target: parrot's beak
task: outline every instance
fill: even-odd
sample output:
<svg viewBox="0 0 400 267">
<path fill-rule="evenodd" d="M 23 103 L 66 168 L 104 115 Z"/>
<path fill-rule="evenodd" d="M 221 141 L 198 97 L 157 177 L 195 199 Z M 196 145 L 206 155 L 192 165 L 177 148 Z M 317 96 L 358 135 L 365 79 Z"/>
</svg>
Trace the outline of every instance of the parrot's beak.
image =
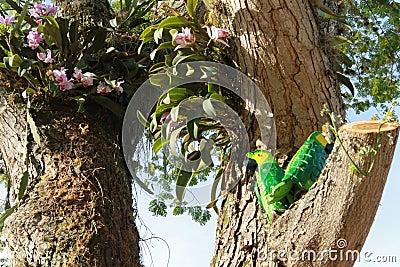
<svg viewBox="0 0 400 267">
<path fill-rule="evenodd" d="M 258 165 L 256 161 L 253 159 L 247 158 L 246 160 L 245 158 L 244 164 L 246 165 L 246 169 L 251 171 L 254 172 L 256 171 Z"/>
</svg>

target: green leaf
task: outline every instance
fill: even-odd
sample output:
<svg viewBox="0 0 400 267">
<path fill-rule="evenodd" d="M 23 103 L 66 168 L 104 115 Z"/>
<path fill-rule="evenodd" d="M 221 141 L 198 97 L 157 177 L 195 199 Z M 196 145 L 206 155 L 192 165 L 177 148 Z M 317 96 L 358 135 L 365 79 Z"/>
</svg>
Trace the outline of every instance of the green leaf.
<svg viewBox="0 0 400 267">
<path fill-rule="evenodd" d="M 216 117 L 217 116 L 214 106 L 213 106 L 210 98 L 203 101 L 203 108 L 206 114 L 212 117 Z"/>
<path fill-rule="evenodd" d="M 179 201 L 182 202 L 184 198 L 186 191 L 186 189 L 193 177 L 193 173 L 180 170 L 176 181 L 176 196 Z"/>
<path fill-rule="evenodd" d="M 179 106 L 175 106 L 177 107 L 172 108 L 170 112 L 171 120 L 174 121 L 178 121 L 179 110 Z"/>
<path fill-rule="evenodd" d="M 158 123 L 157 124 L 157 119 L 154 113 L 152 116 L 152 119 L 149 126 L 151 132 L 154 133 L 156 131 Z"/>
<path fill-rule="evenodd" d="M 172 43 L 173 42 L 163 42 L 165 43 L 161 43 L 157 48 L 157 52 L 158 51 L 165 49 L 171 49 L 175 47 Z"/>
<path fill-rule="evenodd" d="M 207 59 L 205 57 L 201 55 L 195 54 L 187 55 L 179 54 L 173 59 L 172 64 L 173 65 L 175 66 L 182 62 L 187 61 L 202 61 Z"/>
<path fill-rule="evenodd" d="M 186 208 L 182 206 L 178 205 L 179 206 L 176 206 L 173 210 L 172 214 L 176 216 L 177 215 L 182 215 L 186 210 Z"/>
<path fill-rule="evenodd" d="M 148 27 L 141 33 L 139 39 L 142 40 L 144 43 L 154 39 L 154 32 L 157 30 L 158 26 L 159 25 L 153 25 Z"/>
<path fill-rule="evenodd" d="M 35 123 L 29 111 L 27 111 L 27 122 L 30 128 L 30 130 L 32 134 L 34 141 L 40 146 L 41 143 L 37 128 Z"/>
<path fill-rule="evenodd" d="M 178 105 L 176 104 L 178 103 L 172 103 L 168 104 L 160 104 L 156 109 L 156 115 L 159 116 L 163 114 L 165 112 Z"/>
<path fill-rule="evenodd" d="M 353 85 L 350 79 L 351 78 L 349 78 L 338 72 L 336 72 L 337 76 L 339 82 L 347 87 L 350 91 L 353 96 L 354 96 L 355 90 Z"/>
<path fill-rule="evenodd" d="M 156 52 L 164 49 L 170 49 L 174 48 L 174 44 L 173 46 L 172 42 L 163 42 L 165 43 L 161 43 L 157 48 L 158 49 L 153 50 L 151 54 L 150 55 L 150 59 L 153 60 L 154 60 L 154 58 L 156 54 Z M 166 64 L 162 62 L 161 62 L 164 66 Z M 158 40 L 156 40 L 156 43 L 158 43 Z"/>
<path fill-rule="evenodd" d="M 122 106 L 116 103 L 109 98 L 102 96 L 97 95 L 95 96 L 91 96 L 89 97 L 102 106 L 106 108 L 116 115 L 119 119 L 123 119 L 125 112 L 125 108 Z"/>
<path fill-rule="evenodd" d="M 15 205 L 11 208 L 6 210 L 0 217 L 0 231 L 2 230 L 4 222 L 9 216 L 13 213 L 17 206 Z"/>
<path fill-rule="evenodd" d="M 8 176 L 6 174 L 2 173 L 0 173 L 0 181 L 7 181 L 8 180 Z"/>
<path fill-rule="evenodd" d="M 33 64 L 33 62 L 32 61 L 24 60 L 23 61 L 19 67 L 18 68 L 18 75 L 21 77 L 23 77 L 28 69 L 30 69 L 30 68 Z"/>
<path fill-rule="evenodd" d="M 91 54 L 98 52 L 101 49 L 106 45 L 107 30 L 103 28 L 98 28 L 93 39 L 92 45 L 87 48 L 86 53 Z"/>
<path fill-rule="evenodd" d="M 150 124 L 149 123 L 142 113 L 141 112 L 140 110 L 137 110 L 137 117 L 140 123 L 147 128 L 147 126 L 148 128 Z"/>
<path fill-rule="evenodd" d="M 26 189 L 28 185 L 29 177 L 29 175 L 27 171 L 25 171 L 21 177 L 21 179 L 19 185 L 18 200 L 21 200 L 25 194 Z"/>
<path fill-rule="evenodd" d="M 168 93 L 165 98 L 164 98 L 162 102 L 165 104 L 170 104 L 171 100 L 170 102 L 170 97 Z"/>
<path fill-rule="evenodd" d="M 158 137 L 160 138 L 157 138 L 153 145 L 153 150 L 156 154 L 157 153 L 161 150 L 161 148 L 170 143 L 170 140 L 166 139 L 162 137 Z"/>
<path fill-rule="evenodd" d="M 221 102 L 225 102 L 225 100 L 223 96 L 217 93 L 212 93 L 210 96 L 210 98 Z"/>
<path fill-rule="evenodd" d="M 62 36 L 59 25 L 55 18 L 50 16 L 46 16 L 45 18 L 47 19 L 48 23 L 45 24 L 41 29 L 42 29 L 44 34 L 50 36 L 52 41 L 54 42 L 57 47 L 61 50 L 63 49 L 62 42 Z"/>
<path fill-rule="evenodd" d="M 217 214 L 219 214 L 218 208 L 216 207 L 217 197 L 217 192 L 218 186 L 221 181 L 222 176 L 224 169 L 222 168 L 220 168 L 217 173 L 215 177 L 214 181 L 212 185 L 211 192 L 211 199 L 210 203 L 206 206 L 207 209 L 212 208 L 216 211 Z"/>
<path fill-rule="evenodd" d="M 85 106 L 84 106 L 86 99 L 84 97 L 80 96 L 78 96 L 71 98 L 73 99 L 77 102 L 78 106 L 78 111 L 76 112 L 80 113 L 83 113 L 85 110 Z"/>
<path fill-rule="evenodd" d="M 331 42 L 330 44 L 333 46 L 338 46 L 344 44 L 352 44 L 353 42 L 345 37 L 343 36 L 334 36 L 334 37 Z"/>
<path fill-rule="evenodd" d="M 217 70 L 213 67 L 204 66 L 200 66 L 200 69 L 203 74 L 200 78 L 203 79 L 209 79 L 216 76 L 217 72 Z"/>
<path fill-rule="evenodd" d="M 8 62 L 10 66 L 10 67 L 15 68 L 19 68 L 21 65 L 23 61 L 21 58 L 18 54 L 14 54 L 14 55 L 10 57 Z"/>
<path fill-rule="evenodd" d="M 79 20 L 75 20 L 77 21 L 72 22 L 69 28 L 69 36 L 70 42 L 71 44 L 77 41 L 79 37 L 78 26 L 79 28 Z"/>
<path fill-rule="evenodd" d="M 166 68 L 165 63 L 166 62 L 160 62 L 158 63 L 157 63 L 151 66 L 149 70 L 149 73 L 154 73 L 159 72 L 165 69 Z"/>
<path fill-rule="evenodd" d="M 187 129 L 189 133 L 192 138 L 197 139 L 198 137 L 198 123 L 199 119 L 194 119 L 190 121 L 187 124 Z"/>
<path fill-rule="evenodd" d="M 25 100 L 28 96 L 29 95 L 33 95 L 37 93 L 33 88 L 27 88 L 26 90 L 22 92 L 22 95 L 24 99 L 25 97 Z"/>
<path fill-rule="evenodd" d="M 41 84 L 38 80 L 38 79 L 28 72 L 27 71 L 24 75 L 24 77 L 34 88 L 38 88 L 42 85 Z"/>
<path fill-rule="evenodd" d="M 61 39 L 62 51 L 66 50 L 67 52 L 70 48 L 70 43 L 68 40 L 68 34 L 69 30 L 70 22 L 65 18 L 58 17 L 56 20 L 59 26 L 59 30 L 61 37 Z"/>
<path fill-rule="evenodd" d="M 153 85 L 158 86 L 162 88 L 168 87 L 169 86 L 171 77 L 169 76 L 165 73 L 156 73 L 158 74 L 151 75 L 149 79 L 150 79 L 150 83 Z"/>
<path fill-rule="evenodd" d="M 169 104 L 172 102 L 179 102 L 187 97 L 190 93 L 186 88 L 175 87 L 170 89 L 164 93 L 162 95 L 159 99 L 158 104 L 162 103 L 161 102 L 165 104 Z"/>
<path fill-rule="evenodd" d="M 117 28 L 119 24 L 117 18 L 119 18 L 120 21 L 122 20 L 118 17 L 114 17 L 116 18 L 111 19 L 109 22 L 110 22 L 110 26 L 114 28 Z"/>
<path fill-rule="evenodd" d="M 353 64 L 353 60 L 347 55 L 344 53 L 338 52 L 338 60 L 337 58 L 338 62 L 339 62 L 345 65 L 346 67 L 351 68 Z"/>
<path fill-rule="evenodd" d="M 174 40 L 176 36 L 179 32 L 179 31 L 175 29 L 171 29 L 170 31 L 169 29 L 169 32 L 172 38 L 172 40 Z"/>
<path fill-rule="evenodd" d="M 188 27 L 193 25 L 193 23 L 187 20 L 185 17 L 181 16 L 170 16 L 165 19 L 158 25 L 158 29 L 162 28 L 173 29 L 179 29 L 182 27 Z"/>
<path fill-rule="evenodd" d="M 195 18 L 195 13 L 198 2 L 198 0 L 187 0 L 187 6 L 188 14 L 193 18 Z"/>
<path fill-rule="evenodd" d="M 163 33 L 163 28 L 158 28 L 158 29 L 154 31 L 153 37 L 156 44 L 158 44 L 158 41 L 162 39 Z"/>
<path fill-rule="evenodd" d="M 16 23 L 11 32 L 11 36 L 15 36 L 15 32 L 20 31 L 21 29 L 22 24 L 27 14 L 28 9 L 30 1 L 26 1 L 24 6 L 18 19 Z"/>
</svg>

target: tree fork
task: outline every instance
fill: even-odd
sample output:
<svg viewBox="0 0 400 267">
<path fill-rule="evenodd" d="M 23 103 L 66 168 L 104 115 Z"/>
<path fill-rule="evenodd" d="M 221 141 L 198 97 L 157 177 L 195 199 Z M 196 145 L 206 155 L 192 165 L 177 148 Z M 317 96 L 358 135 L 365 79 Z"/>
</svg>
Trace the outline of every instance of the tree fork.
<svg viewBox="0 0 400 267">
<path fill-rule="evenodd" d="M 254 194 L 247 185 L 241 185 L 224 200 L 223 207 L 228 210 L 233 210 L 241 217 L 240 221 L 230 219 L 230 215 L 225 212 L 218 221 L 216 251 L 211 266 L 286 266 L 352 266 L 362 248 L 374 219 L 382 194 L 393 156 L 399 132 L 399 124 L 384 123 L 379 131 L 380 121 L 367 121 L 348 124 L 341 127 L 339 134 L 345 148 L 349 155 L 362 170 L 368 170 L 373 160 L 373 155 L 361 158 L 357 158 L 357 152 L 363 147 L 367 146 L 376 147 L 379 136 L 380 146 L 372 171 L 368 177 L 362 176 L 350 170 L 351 162 L 345 151 L 337 142 L 324 170 L 317 181 L 308 192 L 287 211 L 268 225 Z M 327 251 L 331 248 L 333 252 L 331 258 L 336 255 L 337 261 L 329 260 L 329 254 L 323 254 L 323 250 Z M 338 252 L 343 251 L 343 256 Z"/>
<path fill-rule="evenodd" d="M 390 123 L 383 124 L 379 121 L 364 121 L 344 125 L 340 128 L 339 135 L 344 147 L 348 152 L 350 159 L 344 149 L 337 142 L 324 170 L 317 182 L 305 196 L 273 223 L 267 237 L 269 251 L 286 250 L 287 263 L 278 259 L 263 261 L 259 261 L 259 266 L 309 266 L 311 261 L 318 266 L 352 266 L 366 239 L 376 214 L 391 164 L 398 137 L 399 125 Z M 369 176 L 364 176 L 352 170 L 350 157 L 364 171 L 369 169 L 374 160 L 374 153 L 362 158 L 357 156 L 358 151 L 365 146 L 376 147 L 379 139 L 380 144 L 373 167 Z M 323 255 L 323 251 L 330 249 L 334 252 L 330 258 L 328 254 Z M 290 258 L 290 253 L 299 253 L 293 259 Z M 338 260 L 332 259 L 336 255 Z M 305 253 L 304 259 L 301 254 Z"/>
</svg>

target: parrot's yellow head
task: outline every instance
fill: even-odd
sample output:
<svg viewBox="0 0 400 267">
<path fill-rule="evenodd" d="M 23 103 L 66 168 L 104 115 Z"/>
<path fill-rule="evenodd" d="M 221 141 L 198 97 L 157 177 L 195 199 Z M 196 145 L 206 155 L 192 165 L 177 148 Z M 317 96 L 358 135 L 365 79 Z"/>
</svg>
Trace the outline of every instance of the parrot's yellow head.
<svg viewBox="0 0 400 267">
<path fill-rule="evenodd" d="M 246 154 L 247 157 L 254 160 L 259 164 L 268 162 L 272 162 L 274 158 L 270 152 L 269 151 L 261 150 L 256 150 Z"/>
<path fill-rule="evenodd" d="M 312 139 L 316 140 L 317 141 L 324 147 L 327 147 L 325 146 L 329 143 L 327 141 L 321 132 L 315 131 L 317 132 L 313 132 L 308 138 L 309 140 Z"/>
</svg>

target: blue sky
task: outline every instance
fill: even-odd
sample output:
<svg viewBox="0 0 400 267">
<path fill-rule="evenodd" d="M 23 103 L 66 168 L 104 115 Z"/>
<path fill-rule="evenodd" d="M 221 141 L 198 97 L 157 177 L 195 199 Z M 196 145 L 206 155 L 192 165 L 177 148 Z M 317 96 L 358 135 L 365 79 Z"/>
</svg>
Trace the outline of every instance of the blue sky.
<svg viewBox="0 0 400 267">
<path fill-rule="evenodd" d="M 201 226 L 186 215 L 178 216 L 169 215 L 165 218 L 152 216 L 148 209 L 148 203 L 151 199 L 144 193 L 138 192 L 138 208 L 140 218 L 148 228 L 147 231 L 143 225 L 139 228 L 143 239 L 154 237 L 161 237 L 163 241 L 156 239 L 149 240 L 142 244 L 142 250 L 145 266 L 164 267 L 182 267 L 186 266 L 197 267 L 209 266 L 213 254 L 214 248 L 216 225 L 216 217 L 214 212 L 210 222 L 205 226 Z M 396 256 L 398 263 L 379 263 L 379 265 L 388 266 L 399 266 L 400 258 L 400 232 L 398 227 L 398 223 L 400 219 L 399 209 L 400 197 L 399 191 L 400 187 L 400 144 L 398 143 L 379 209 L 372 227 L 366 242 L 360 255 L 370 254 L 369 263 L 364 257 L 354 265 L 357 267 L 370 267 L 377 266 L 376 256 Z M 375 113 L 373 109 L 368 112 L 358 115 L 350 111 L 347 118 L 351 121 L 356 121 L 370 119 Z M 169 252 L 170 252 L 169 266 L 167 265 Z M 400 109 L 397 109 L 397 114 L 400 114 Z M 168 243 L 169 249 L 165 243 Z"/>
</svg>

